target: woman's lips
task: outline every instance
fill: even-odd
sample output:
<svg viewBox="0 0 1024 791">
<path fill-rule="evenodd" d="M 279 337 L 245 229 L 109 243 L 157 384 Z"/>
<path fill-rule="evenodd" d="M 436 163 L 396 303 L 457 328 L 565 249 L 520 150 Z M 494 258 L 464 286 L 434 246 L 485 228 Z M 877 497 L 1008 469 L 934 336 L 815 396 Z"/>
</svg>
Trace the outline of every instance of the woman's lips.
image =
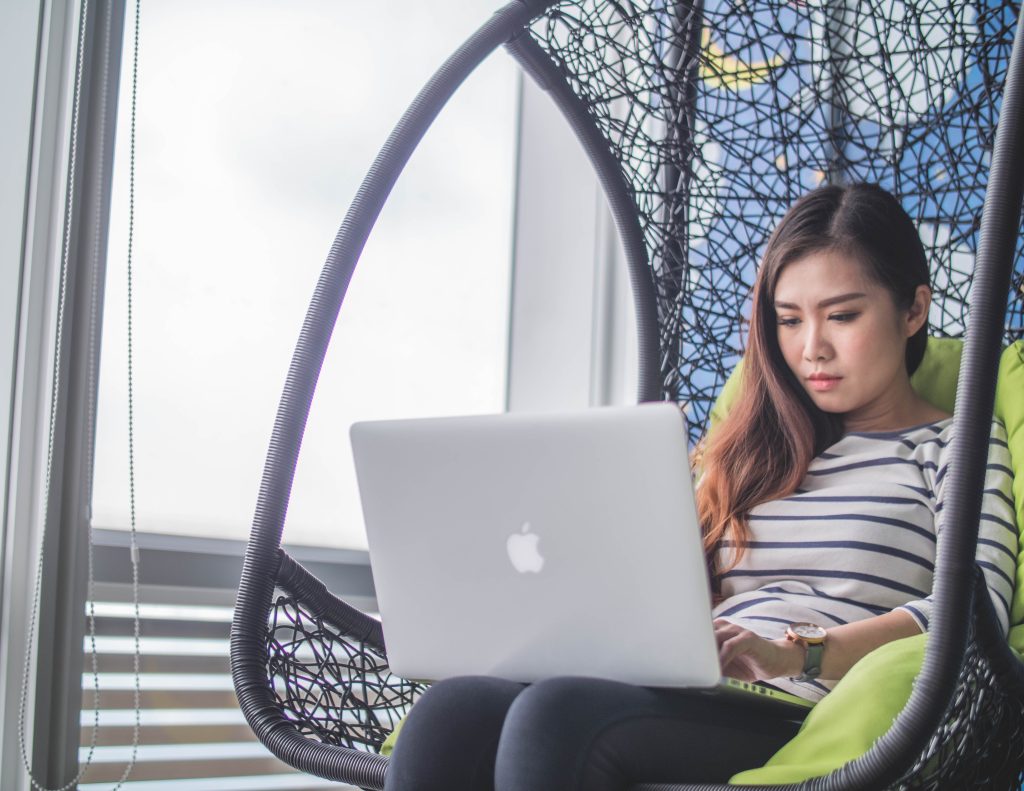
<svg viewBox="0 0 1024 791">
<path fill-rule="evenodd" d="M 810 388 L 819 392 L 831 390 L 837 387 L 842 378 L 843 377 L 826 377 L 824 378 L 809 378 L 808 381 Z"/>
</svg>

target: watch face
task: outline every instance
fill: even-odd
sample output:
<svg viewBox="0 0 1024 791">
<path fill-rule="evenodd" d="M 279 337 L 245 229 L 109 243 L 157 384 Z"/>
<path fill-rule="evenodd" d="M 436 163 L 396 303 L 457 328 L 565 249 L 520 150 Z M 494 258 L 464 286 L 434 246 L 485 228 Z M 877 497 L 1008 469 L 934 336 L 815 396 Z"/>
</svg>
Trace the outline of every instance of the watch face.
<svg viewBox="0 0 1024 791">
<path fill-rule="evenodd" d="M 816 641 L 822 640 L 826 637 L 826 633 L 825 629 L 815 624 L 809 623 L 795 623 L 790 625 L 790 630 L 799 637 L 807 640 Z"/>
</svg>

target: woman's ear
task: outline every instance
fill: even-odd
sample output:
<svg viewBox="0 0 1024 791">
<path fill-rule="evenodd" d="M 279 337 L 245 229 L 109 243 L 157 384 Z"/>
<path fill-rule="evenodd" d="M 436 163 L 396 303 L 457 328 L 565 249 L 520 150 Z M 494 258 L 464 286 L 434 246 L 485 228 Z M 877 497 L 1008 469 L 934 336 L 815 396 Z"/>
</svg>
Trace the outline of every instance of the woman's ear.
<svg viewBox="0 0 1024 791">
<path fill-rule="evenodd" d="M 914 301 L 906 312 L 905 323 L 906 336 L 909 337 L 915 334 L 927 320 L 931 301 L 931 291 L 929 286 L 923 284 L 918 286 L 915 292 Z"/>
</svg>

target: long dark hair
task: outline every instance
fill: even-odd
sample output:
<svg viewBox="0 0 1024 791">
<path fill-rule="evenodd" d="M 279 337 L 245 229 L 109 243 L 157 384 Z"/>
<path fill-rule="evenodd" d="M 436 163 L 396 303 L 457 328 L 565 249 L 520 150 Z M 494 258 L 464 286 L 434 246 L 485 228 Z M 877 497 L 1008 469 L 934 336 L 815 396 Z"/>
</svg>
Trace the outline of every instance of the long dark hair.
<svg viewBox="0 0 1024 791">
<path fill-rule="evenodd" d="M 817 407 L 787 365 L 778 343 L 774 293 L 783 267 L 814 252 L 836 251 L 864 263 L 868 275 L 890 291 L 899 310 L 910 309 L 918 286 L 930 282 L 927 259 L 915 225 L 894 196 L 876 184 L 824 185 L 800 197 L 788 210 L 770 236 L 754 283 L 751 327 L 743 360 L 740 391 L 726 418 L 697 447 L 693 461 L 703 471 L 696 495 L 707 558 L 717 590 L 719 575 L 738 564 L 750 540 L 746 516 L 756 505 L 791 495 L 803 480 L 811 460 L 843 435 L 843 418 Z M 927 341 L 927 322 L 906 343 L 906 367 L 909 375 L 920 365 Z M 718 569 L 715 557 L 723 542 L 734 549 L 730 564 Z"/>
</svg>

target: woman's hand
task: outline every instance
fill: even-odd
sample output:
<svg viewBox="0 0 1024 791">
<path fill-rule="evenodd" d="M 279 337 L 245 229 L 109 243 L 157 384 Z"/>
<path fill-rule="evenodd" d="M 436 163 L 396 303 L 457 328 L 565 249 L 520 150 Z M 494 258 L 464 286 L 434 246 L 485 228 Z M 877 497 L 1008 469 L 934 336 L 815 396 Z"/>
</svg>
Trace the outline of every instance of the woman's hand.
<svg viewBox="0 0 1024 791">
<path fill-rule="evenodd" d="M 792 677 L 799 676 L 803 670 L 804 652 L 802 647 L 789 640 L 767 640 L 725 619 L 719 618 L 713 621 L 723 676 L 750 682 L 787 676 Z"/>
<path fill-rule="evenodd" d="M 723 675 L 745 681 L 764 680 L 781 677 L 796 677 L 802 674 L 805 655 L 803 647 L 786 639 L 767 640 L 722 618 L 716 618 L 714 624 Z M 839 680 L 860 659 L 874 649 L 891 641 L 921 633 L 921 628 L 906 610 L 894 610 L 888 613 L 829 628 L 827 642 L 821 658 L 821 680 Z"/>
</svg>

